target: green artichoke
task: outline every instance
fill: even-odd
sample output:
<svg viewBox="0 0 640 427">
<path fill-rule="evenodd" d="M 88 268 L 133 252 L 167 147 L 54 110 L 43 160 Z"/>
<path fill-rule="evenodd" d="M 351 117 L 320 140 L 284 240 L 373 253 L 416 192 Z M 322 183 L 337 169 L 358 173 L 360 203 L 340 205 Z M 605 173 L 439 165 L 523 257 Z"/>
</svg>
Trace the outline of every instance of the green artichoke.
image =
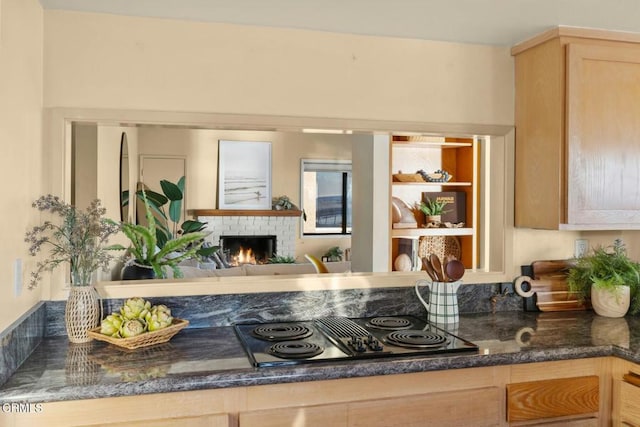
<svg viewBox="0 0 640 427">
<path fill-rule="evenodd" d="M 123 319 L 121 315 L 117 313 L 112 313 L 105 318 L 101 322 L 101 326 L 100 333 L 106 335 L 113 337 L 120 337 L 119 332 L 123 322 Z"/>
<path fill-rule="evenodd" d="M 172 324 L 173 318 L 171 315 L 171 310 L 166 306 L 161 304 L 152 307 L 150 311 L 147 313 L 145 318 L 148 326 L 148 330 L 153 331 L 161 329 L 169 326 Z"/>
<path fill-rule="evenodd" d="M 140 297 L 134 297 L 126 300 L 125 304 L 121 307 L 120 312 L 124 319 L 144 319 L 146 315 L 151 307 L 151 303 L 147 301 Z"/>
<path fill-rule="evenodd" d="M 140 319 L 128 319 L 123 322 L 120 328 L 120 334 L 122 338 L 128 338 L 136 336 L 141 334 L 145 332 L 147 328 L 146 329 L 146 324 L 144 320 Z"/>
</svg>

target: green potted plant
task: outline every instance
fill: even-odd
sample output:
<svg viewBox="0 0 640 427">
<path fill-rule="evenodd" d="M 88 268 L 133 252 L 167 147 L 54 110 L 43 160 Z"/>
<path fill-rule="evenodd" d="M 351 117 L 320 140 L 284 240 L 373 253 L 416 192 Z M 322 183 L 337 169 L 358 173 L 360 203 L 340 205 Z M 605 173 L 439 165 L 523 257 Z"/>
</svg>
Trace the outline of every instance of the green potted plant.
<svg viewBox="0 0 640 427">
<path fill-rule="evenodd" d="M 328 249 L 323 256 L 323 258 L 326 258 L 329 262 L 342 261 L 343 251 L 340 247 L 336 246 L 335 246 Z"/>
<path fill-rule="evenodd" d="M 281 196 L 275 197 L 272 198 L 272 203 L 273 209 L 278 210 L 288 210 L 297 209 L 296 205 L 292 203 L 289 197 L 285 195 Z"/>
<path fill-rule="evenodd" d="M 442 214 L 448 212 L 444 210 L 447 203 L 442 201 L 433 200 L 429 198 L 425 201 L 427 202 L 421 201 L 418 208 L 426 217 L 426 223 L 440 223 Z"/>
<path fill-rule="evenodd" d="M 163 194 L 149 190 L 143 190 L 146 197 L 150 208 L 162 221 L 156 221 L 156 233 L 159 247 L 162 248 L 166 242 L 180 235 L 201 231 L 205 228 L 206 223 L 193 220 L 186 220 L 181 223 L 182 211 L 182 205 L 184 197 L 185 185 L 185 178 L 183 175 L 175 184 L 167 180 L 161 180 L 160 184 Z M 136 192 L 138 199 L 142 200 L 143 189 Z"/>
<path fill-rule="evenodd" d="M 132 262 L 124 268 L 122 280 L 138 279 L 165 278 L 166 274 L 163 268 L 168 267 L 172 269 L 174 277 L 182 277 L 182 273 L 178 265 L 181 261 L 196 257 L 198 251 L 204 242 L 205 233 L 200 231 L 187 233 L 167 240 L 161 248 L 158 245 L 158 237 L 156 222 L 151 206 L 143 189 L 141 196 L 145 207 L 146 225 L 134 224 L 126 222 L 121 224 L 122 231 L 130 239 L 131 243 L 126 253 L 132 257 Z"/>
<path fill-rule="evenodd" d="M 601 316 L 610 317 L 622 317 L 628 312 L 635 314 L 640 312 L 640 264 L 630 259 L 627 254 L 623 242 L 617 238 L 612 245 L 607 247 L 598 247 L 592 250 L 590 254 L 576 260 L 575 264 L 568 271 L 567 281 L 570 291 L 577 293 L 583 299 L 590 299 L 595 312 Z"/>
<path fill-rule="evenodd" d="M 183 175 L 175 184 L 167 180 L 161 180 L 160 184 L 163 194 L 155 192 L 151 190 L 145 190 L 145 194 L 150 207 L 156 218 L 156 230 L 157 246 L 162 249 L 166 242 L 178 236 L 203 231 L 208 223 L 195 220 L 186 220 L 181 222 L 185 185 L 185 178 Z M 204 242 L 195 242 L 188 246 L 190 248 L 196 244 L 200 245 L 196 252 L 198 260 L 204 262 L 210 262 L 212 255 L 220 248 L 217 246 L 211 246 L 205 247 Z M 135 194 L 142 201 L 142 189 Z"/>
<path fill-rule="evenodd" d="M 85 211 L 62 201 L 58 196 L 48 195 L 35 200 L 32 206 L 42 212 L 46 212 L 59 217 L 59 221 L 45 220 L 42 225 L 36 226 L 26 233 L 25 241 L 29 244 L 29 254 L 35 256 L 45 247 L 49 248 L 49 255 L 37 263 L 35 272 L 31 272 L 30 289 L 35 288 L 42 278 L 42 272 L 52 271 L 61 264 L 69 264 L 71 280 L 68 300 L 65 309 L 65 322 L 69 342 L 80 343 L 91 341 L 86 331 L 98 325 L 100 318 L 100 310 L 99 297 L 93 285 L 93 273 L 99 270 L 106 271 L 113 257 L 111 250 L 121 249 L 120 245 L 108 245 L 108 239 L 120 230 L 118 224 L 104 217 L 106 210 L 98 199 L 94 200 Z"/>
<path fill-rule="evenodd" d="M 291 256 L 282 256 L 274 254 L 275 255 L 267 259 L 267 264 L 290 264 L 295 263 L 295 258 Z"/>
</svg>

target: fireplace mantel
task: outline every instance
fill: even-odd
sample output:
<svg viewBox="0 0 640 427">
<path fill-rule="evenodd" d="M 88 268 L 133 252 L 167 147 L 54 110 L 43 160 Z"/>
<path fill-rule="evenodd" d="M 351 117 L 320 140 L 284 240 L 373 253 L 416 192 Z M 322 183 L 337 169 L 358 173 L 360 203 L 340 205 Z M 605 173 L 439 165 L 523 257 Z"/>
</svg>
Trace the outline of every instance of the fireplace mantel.
<svg viewBox="0 0 640 427">
<path fill-rule="evenodd" d="M 198 217 L 203 216 L 273 216 L 296 217 L 301 216 L 302 212 L 301 210 L 230 210 L 208 209 L 198 209 L 194 210 L 189 210 L 188 214 Z"/>
</svg>

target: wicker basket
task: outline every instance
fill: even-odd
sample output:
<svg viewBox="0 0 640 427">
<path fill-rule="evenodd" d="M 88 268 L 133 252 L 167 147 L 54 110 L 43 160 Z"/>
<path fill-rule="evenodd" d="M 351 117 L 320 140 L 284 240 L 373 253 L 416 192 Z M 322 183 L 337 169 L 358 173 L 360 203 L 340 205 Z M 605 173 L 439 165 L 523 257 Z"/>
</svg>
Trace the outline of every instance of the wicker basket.
<svg viewBox="0 0 640 427">
<path fill-rule="evenodd" d="M 186 327 L 189 323 L 187 320 L 174 318 L 171 326 L 151 332 L 147 332 L 137 336 L 128 338 L 116 338 L 101 334 L 99 326 L 88 331 L 89 337 L 100 341 L 104 341 L 114 345 L 128 349 L 135 349 L 139 348 L 167 342 L 182 329 Z"/>
<path fill-rule="evenodd" d="M 461 256 L 461 251 L 460 244 L 457 238 L 453 236 L 423 236 L 419 238 L 418 254 L 421 259 L 431 254 L 435 254 L 442 260 L 444 260 L 446 255 L 449 255 L 454 257 L 459 260 Z"/>
</svg>

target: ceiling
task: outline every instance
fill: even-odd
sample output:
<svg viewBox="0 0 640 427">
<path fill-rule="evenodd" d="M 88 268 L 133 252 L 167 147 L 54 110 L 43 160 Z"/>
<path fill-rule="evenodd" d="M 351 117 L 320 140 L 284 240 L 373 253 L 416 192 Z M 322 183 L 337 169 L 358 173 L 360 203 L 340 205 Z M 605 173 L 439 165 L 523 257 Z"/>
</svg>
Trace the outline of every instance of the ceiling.
<svg viewBox="0 0 640 427">
<path fill-rule="evenodd" d="M 113 14 L 290 28 L 357 34 L 511 46 L 549 28 L 560 25 L 640 32 L 640 1 L 636 0 L 268 0 L 39 0 L 45 9 L 60 9 Z"/>
</svg>

